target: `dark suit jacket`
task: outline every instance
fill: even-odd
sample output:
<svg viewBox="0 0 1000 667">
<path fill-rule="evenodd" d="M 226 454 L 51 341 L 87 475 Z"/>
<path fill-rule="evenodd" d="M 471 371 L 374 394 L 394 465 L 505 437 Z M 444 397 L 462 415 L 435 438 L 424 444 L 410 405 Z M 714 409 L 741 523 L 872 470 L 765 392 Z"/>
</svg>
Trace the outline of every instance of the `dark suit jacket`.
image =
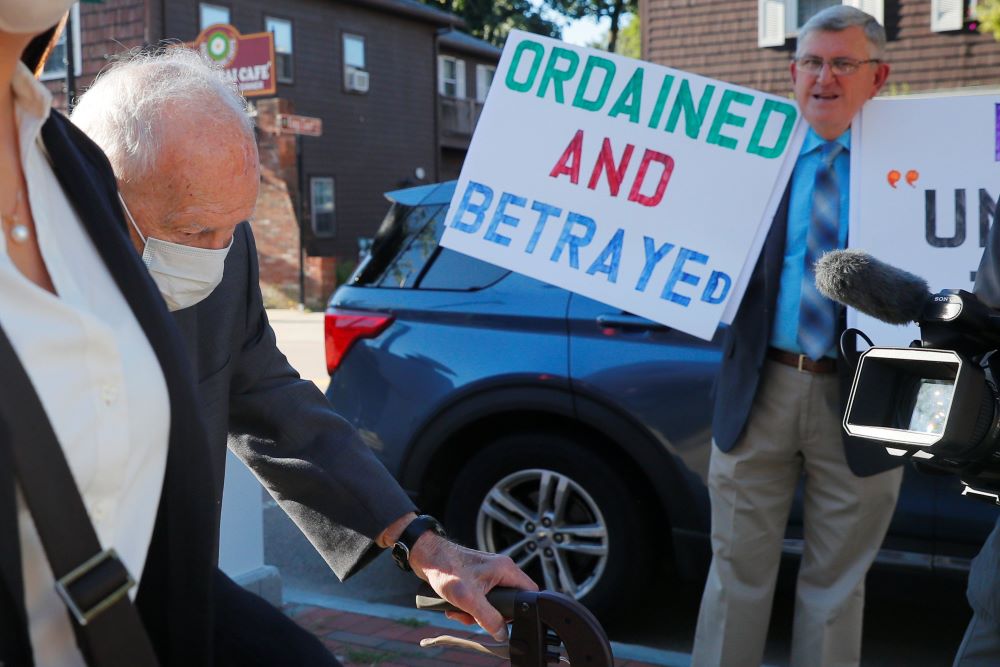
<svg viewBox="0 0 1000 667">
<path fill-rule="evenodd" d="M 170 432 L 164 484 L 148 557 L 135 601 L 162 665 L 189 667 L 212 664 L 213 606 L 212 580 L 214 576 L 212 482 L 208 467 L 191 463 L 208 459 L 209 451 L 185 350 L 153 282 L 126 235 L 110 166 L 100 150 L 55 110 L 42 129 L 42 137 L 60 183 L 151 344 L 165 377 L 170 400 Z M 0 663 L 19 666 L 32 664 L 24 604 L 13 475 L 9 462 L 0 461 L 0 600 Z M 0 383 L 0 392 L 32 390 L 29 388 L 14 388 Z"/>
<path fill-rule="evenodd" d="M 771 335 L 784 257 L 790 192 L 790 185 L 784 194 L 736 315 L 724 338 L 722 364 L 716 386 L 716 398 L 713 416 L 713 440 L 722 451 L 731 451 L 744 431 L 759 384 Z M 901 465 L 902 460 L 888 454 L 878 445 L 849 437 L 843 432 L 845 450 L 850 468 L 858 476 L 868 476 Z M 842 357 L 838 360 L 840 371 L 841 405 L 845 406 L 853 376 L 853 371 Z M 842 321 L 838 333 L 845 328 Z"/>
<path fill-rule="evenodd" d="M 970 605 L 979 621 L 996 625 L 1000 624 L 1000 518 L 971 565 L 968 582 L 967 597 Z M 1000 226 L 995 221 L 988 232 L 987 243 L 976 276 L 974 291 L 978 299 L 991 308 L 1000 310 Z"/>
<path fill-rule="evenodd" d="M 208 425 L 217 504 L 216 527 L 223 485 L 227 432 L 231 450 L 249 467 L 302 530 L 340 578 L 347 578 L 378 552 L 371 540 L 393 521 L 415 508 L 412 502 L 359 437 L 355 430 L 334 412 L 328 401 L 312 382 L 301 379 L 277 347 L 263 306 L 259 283 L 257 254 L 250 225 L 244 222 L 237 227 L 221 283 L 203 303 L 174 313 L 190 352 Z"/>
</svg>

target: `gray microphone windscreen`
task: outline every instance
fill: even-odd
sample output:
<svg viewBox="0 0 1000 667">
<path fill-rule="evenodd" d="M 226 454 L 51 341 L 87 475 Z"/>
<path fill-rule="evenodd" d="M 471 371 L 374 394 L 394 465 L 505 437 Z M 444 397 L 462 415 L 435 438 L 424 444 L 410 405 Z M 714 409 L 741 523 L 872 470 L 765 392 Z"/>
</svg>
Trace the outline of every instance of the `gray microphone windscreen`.
<svg viewBox="0 0 1000 667">
<path fill-rule="evenodd" d="M 925 280 L 913 274 L 880 261 L 860 250 L 848 249 L 828 252 L 818 260 L 815 267 L 816 287 L 826 297 L 856 309 L 881 321 L 892 324 L 905 324 L 919 320 L 924 307 L 931 295 Z"/>
</svg>

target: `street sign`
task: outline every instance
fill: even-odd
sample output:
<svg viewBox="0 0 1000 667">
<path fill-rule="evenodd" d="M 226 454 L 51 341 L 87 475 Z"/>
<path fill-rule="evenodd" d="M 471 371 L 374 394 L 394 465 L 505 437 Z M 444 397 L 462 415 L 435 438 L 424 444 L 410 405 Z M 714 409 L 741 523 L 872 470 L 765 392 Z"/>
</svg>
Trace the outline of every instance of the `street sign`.
<svg viewBox="0 0 1000 667">
<path fill-rule="evenodd" d="M 273 33 L 267 32 L 243 35 L 233 26 L 224 24 L 217 24 L 205 28 L 193 42 L 187 44 L 223 67 L 227 76 L 238 85 L 241 92 L 245 97 L 272 95 L 276 92 L 274 45 Z"/>
<path fill-rule="evenodd" d="M 317 117 L 313 117 L 291 114 L 277 114 L 276 123 L 279 132 L 285 134 L 293 134 L 311 136 L 317 137 L 322 135 L 322 119 Z"/>
</svg>

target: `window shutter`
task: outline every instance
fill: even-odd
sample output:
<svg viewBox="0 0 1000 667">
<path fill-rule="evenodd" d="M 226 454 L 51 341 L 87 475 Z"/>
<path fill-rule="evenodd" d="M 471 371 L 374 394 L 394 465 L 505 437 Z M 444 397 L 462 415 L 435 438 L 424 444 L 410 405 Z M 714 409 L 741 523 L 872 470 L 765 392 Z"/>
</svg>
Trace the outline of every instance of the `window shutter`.
<svg viewBox="0 0 1000 667">
<path fill-rule="evenodd" d="M 460 99 L 466 99 L 466 74 L 465 61 L 461 59 L 456 59 L 456 77 L 457 81 L 456 90 L 456 97 Z"/>
<path fill-rule="evenodd" d="M 964 0 L 931 0 L 931 18 L 930 25 L 932 31 L 937 32 L 960 30 L 963 28 L 964 18 Z"/>
<path fill-rule="evenodd" d="M 481 103 L 485 102 L 490 84 L 489 76 L 490 68 L 484 65 L 478 64 L 476 66 L 476 100 Z"/>
<path fill-rule="evenodd" d="M 445 95 L 445 56 L 438 56 L 437 68 L 438 92 L 439 95 Z"/>
<path fill-rule="evenodd" d="M 884 0 L 843 0 L 843 4 L 855 7 L 873 16 L 878 22 L 884 26 Z"/>
<path fill-rule="evenodd" d="M 758 47 L 782 46 L 785 42 L 786 26 L 786 13 L 785 0 L 758 0 Z"/>
</svg>

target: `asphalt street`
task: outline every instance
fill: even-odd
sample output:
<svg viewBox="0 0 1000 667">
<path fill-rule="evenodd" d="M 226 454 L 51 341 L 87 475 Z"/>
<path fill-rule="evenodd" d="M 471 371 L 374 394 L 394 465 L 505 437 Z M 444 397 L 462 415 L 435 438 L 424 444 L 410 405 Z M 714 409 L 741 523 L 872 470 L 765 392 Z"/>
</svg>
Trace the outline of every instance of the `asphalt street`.
<svg viewBox="0 0 1000 667">
<path fill-rule="evenodd" d="M 862 665 L 869 667 L 947 667 L 951 662 L 970 614 L 964 598 L 964 578 L 960 576 L 935 576 L 923 571 L 908 572 L 873 570 L 868 577 Z M 411 575 L 400 572 L 385 554 L 345 584 L 338 581 L 306 539 L 270 498 L 264 500 L 265 562 L 279 568 L 283 581 L 286 599 L 298 598 L 365 601 L 411 609 L 418 582 Z M 671 583 L 669 577 L 661 574 L 650 577 L 650 594 L 643 605 L 607 628 L 612 640 L 658 648 L 683 655 L 690 653 L 700 593 L 694 583 Z M 268 311 L 281 348 L 301 374 L 325 390 L 328 380 L 325 369 L 322 313 L 301 313 L 297 311 Z M 794 600 L 794 568 L 783 566 L 775 599 L 765 662 L 775 667 L 787 666 Z"/>
</svg>

